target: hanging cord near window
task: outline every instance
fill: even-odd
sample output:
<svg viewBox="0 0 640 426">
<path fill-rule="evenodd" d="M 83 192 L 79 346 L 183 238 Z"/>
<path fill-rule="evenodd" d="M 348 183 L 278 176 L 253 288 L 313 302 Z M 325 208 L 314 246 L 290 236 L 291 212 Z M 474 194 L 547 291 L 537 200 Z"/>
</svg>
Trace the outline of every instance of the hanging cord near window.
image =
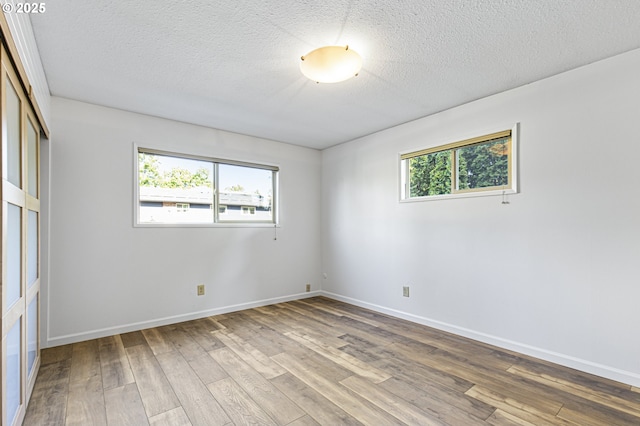
<svg viewBox="0 0 640 426">
<path fill-rule="evenodd" d="M 272 239 L 277 240 L 277 224 L 274 224 L 274 238 Z"/>
<path fill-rule="evenodd" d="M 506 204 L 510 204 L 507 197 L 506 191 L 502 191 L 502 200 L 501 204 L 506 205 Z"/>
</svg>

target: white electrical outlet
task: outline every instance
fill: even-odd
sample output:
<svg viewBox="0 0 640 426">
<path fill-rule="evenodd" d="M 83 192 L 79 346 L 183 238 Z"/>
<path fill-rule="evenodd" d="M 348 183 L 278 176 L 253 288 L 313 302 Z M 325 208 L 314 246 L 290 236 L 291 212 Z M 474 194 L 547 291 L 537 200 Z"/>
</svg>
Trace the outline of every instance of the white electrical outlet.
<svg viewBox="0 0 640 426">
<path fill-rule="evenodd" d="M 405 297 L 409 297 L 409 286 L 403 286 L 403 296 Z"/>
</svg>

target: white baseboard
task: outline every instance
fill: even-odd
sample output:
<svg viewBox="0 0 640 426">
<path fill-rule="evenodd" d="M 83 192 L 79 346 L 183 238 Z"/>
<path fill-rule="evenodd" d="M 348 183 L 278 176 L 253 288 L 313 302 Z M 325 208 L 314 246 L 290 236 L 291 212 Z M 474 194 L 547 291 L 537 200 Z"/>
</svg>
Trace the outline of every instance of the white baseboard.
<svg viewBox="0 0 640 426">
<path fill-rule="evenodd" d="M 412 314 L 325 291 L 313 291 L 274 298 L 266 299 L 173 316 L 160 318 L 152 320 L 121 325 L 78 333 L 51 337 L 47 339 L 47 347 L 53 347 L 73 343 L 134 331 L 171 324 L 232 312 L 317 296 L 322 296 L 341 301 L 444 331 L 541 359 L 571 368 L 640 388 L 640 374 L 635 373 L 563 354 L 528 345 L 428 318 Z"/>
<path fill-rule="evenodd" d="M 517 342 L 439 321 L 370 303 L 326 291 L 320 291 L 320 295 L 333 299 L 420 324 L 492 345 L 551 362 L 564 366 L 640 388 L 640 374 L 597 363 Z"/>
<path fill-rule="evenodd" d="M 216 308 L 195 312 L 166 317 L 145 321 L 121 325 L 78 333 L 59 336 L 49 337 L 46 342 L 48 347 L 52 347 L 94 339 L 134 331 L 155 327 L 178 323 L 210 316 L 233 312 L 295 300 L 321 295 L 319 291 L 308 292 L 273 298 Z"/>
</svg>

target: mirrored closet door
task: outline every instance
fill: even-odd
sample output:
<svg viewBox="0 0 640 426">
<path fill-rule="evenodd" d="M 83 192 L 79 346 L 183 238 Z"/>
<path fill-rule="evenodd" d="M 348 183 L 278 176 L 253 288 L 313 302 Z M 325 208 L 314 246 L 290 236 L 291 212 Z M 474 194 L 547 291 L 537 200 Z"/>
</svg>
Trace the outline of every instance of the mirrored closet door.
<svg viewBox="0 0 640 426">
<path fill-rule="evenodd" d="M 39 335 L 40 271 L 40 186 L 39 165 L 40 129 L 27 98 L 4 47 L 2 47 L 0 85 L 2 128 L 1 172 L 2 176 L 1 234 L 2 238 L 1 254 L 2 358 L 2 417 L 0 424 L 5 425 L 21 424 L 29 396 L 33 387 L 40 361 Z"/>
</svg>

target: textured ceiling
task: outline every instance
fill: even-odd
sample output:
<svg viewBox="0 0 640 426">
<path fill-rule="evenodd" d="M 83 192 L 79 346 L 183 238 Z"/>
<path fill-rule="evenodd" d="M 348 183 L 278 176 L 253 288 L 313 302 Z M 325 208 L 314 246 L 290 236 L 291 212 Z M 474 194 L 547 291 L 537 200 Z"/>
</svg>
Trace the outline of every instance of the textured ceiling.
<svg viewBox="0 0 640 426">
<path fill-rule="evenodd" d="M 30 16 L 50 89 L 53 95 L 315 148 L 324 148 L 640 47 L 640 0 L 237 0 L 231 1 L 193 0 L 164 1 L 158 0 L 58 0 L 48 3 L 45 14 Z M 329 44 L 347 44 L 363 56 L 364 65 L 359 77 L 337 84 L 317 84 L 304 78 L 299 71 L 299 57 L 316 47 Z"/>
</svg>

